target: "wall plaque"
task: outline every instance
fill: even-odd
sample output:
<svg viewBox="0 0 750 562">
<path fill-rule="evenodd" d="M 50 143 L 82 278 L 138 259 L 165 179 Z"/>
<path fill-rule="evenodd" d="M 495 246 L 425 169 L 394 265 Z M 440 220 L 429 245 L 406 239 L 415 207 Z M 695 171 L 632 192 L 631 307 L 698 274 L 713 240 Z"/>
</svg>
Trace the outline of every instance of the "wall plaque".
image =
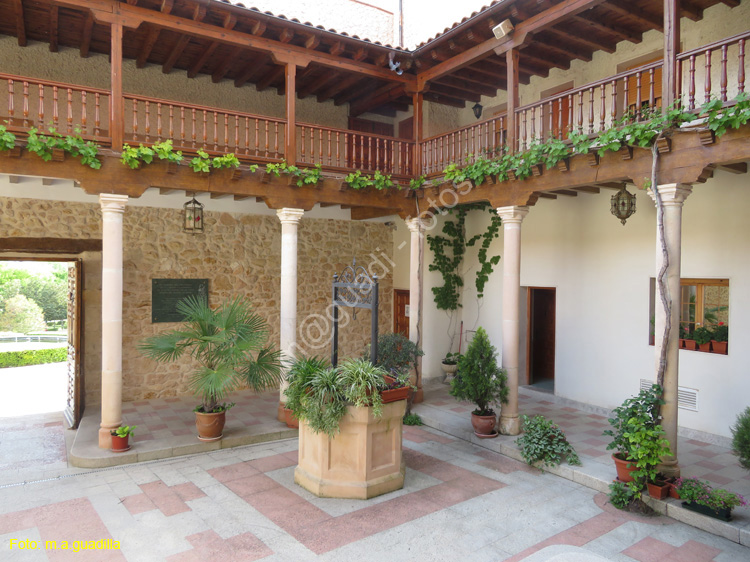
<svg viewBox="0 0 750 562">
<path fill-rule="evenodd" d="M 187 297 L 191 296 L 208 299 L 208 279 L 152 279 L 152 323 L 175 322 L 181 322 L 184 318 L 177 310 L 177 304 Z"/>
</svg>

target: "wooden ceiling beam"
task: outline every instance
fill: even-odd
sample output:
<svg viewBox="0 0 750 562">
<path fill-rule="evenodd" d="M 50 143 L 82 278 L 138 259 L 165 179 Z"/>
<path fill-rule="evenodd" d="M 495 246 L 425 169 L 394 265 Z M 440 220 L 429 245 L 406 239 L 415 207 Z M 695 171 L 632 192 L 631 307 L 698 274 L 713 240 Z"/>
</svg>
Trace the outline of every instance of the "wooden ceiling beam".
<svg viewBox="0 0 750 562">
<path fill-rule="evenodd" d="M 339 73 L 327 71 L 323 77 L 311 79 L 308 83 L 299 88 L 297 92 L 300 99 L 309 96 L 332 82 L 337 81 L 340 77 Z"/>
<path fill-rule="evenodd" d="M 423 72 L 418 75 L 418 87 L 428 82 L 453 71 L 471 65 L 475 62 L 484 58 L 494 52 L 499 55 L 513 48 L 524 46 L 530 34 L 537 33 L 581 12 L 588 10 L 604 2 L 604 0 L 564 0 L 554 6 L 519 23 L 513 32 L 505 38 L 501 39 L 492 38 L 464 51 L 460 54 Z"/>
<path fill-rule="evenodd" d="M 362 220 L 385 217 L 386 216 L 395 215 L 399 213 L 399 209 L 379 209 L 362 207 L 351 208 L 351 220 Z"/>
<path fill-rule="evenodd" d="M 619 15 L 627 18 L 649 28 L 663 32 L 663 18 L 651 15 L 638 8 L 623 6 L 621 0 L 608 1 L 605 5 L 606 9 Z"/>
<path fill-rule="evenodd" d="M 266 59 L 260 63 L 254 62 L 249 63 L 245 68 L 235 80 L 234 83 L 235 87 L 241 87 L 259 73 L 263 68 L 268 66 L 269 61 L 270 60 Z"/>
<path fill-rule="evenodd" d="M 194 78 L 213 55 L 215 51 L 221 44 L 217 41 L 212 41 L 193 65 L 189 69 L 187 74 L 189 78 Z M 230 30 L 234 28 L 237 22 L 237 18 L 232 14 L 226 14 L 224 20 L 223 27 Z M 215 83 L 220 80 L 215 80 L 212 75 L 212 79 Z M 242 52 L 237 50 L 234 52 Z M 226 74 L 226 70 L 222 76 Z"/>
<path fill-rule="evenodd" d="M 591 62 L 593 54 L 591 50 L 581 50 L 568 43 L 563 45 L 552 38 L 553 42 L 540 40 L 542 39 L 537 36 L 535 44 L 541 49 L 545 51 L 551 51 L 559 54 L 569 59 L 578 59 L 587 62 Z"/>
<path fill-rule="evenodd" d="M 158 39 L 160 31 L 158 27 L 148 25 L 147 28 L 146 36 L 143 41 L 136 59 L 136 67 L 140 68 L 144 67 L 150 54 Z M 173 6 L 173 0 L 163 0 L 160 11 L 166 14 L 170 14 Z"/>
<path fill-rule="evenodd" d="M 556 194 L 550 193 L 542 192 L 538 194 L 540 198 L 551 199 L 556 199 L 558 198 Z"/>
<path fill-rule="evenodd" d="M 352 60 L 358 62 L 365 60 L 368 56 L 368 52 L 366 48 L 362 47 L 359 47 L 355 52 L 352 57 Z"/>
<path fill-rule="evenodd" d="M 345 44 L 341 41 L 337 41 L 332 43 L 329 49 L 329 53 L 333 56 L 338 56 L 342 54 L 345 50 Z"/>
<path fill-rule="evenodd" d="M 572 188 L 576 191 L 584 193 L 595 194 L 599 194 L 600 192 L 600 188 L 593 186 L 583 186 L 574 188 Z"/>
<path fill-rule="evenodd" d="M 246 200 L 252 197 L 251 195 L 234 195 L 233 197 L 234 201 L 241 201 Z"/>
<path fill-rule="evenodd" d="M 465 108 L 466 104 L 464 100 L 454 98 L 446 95 L 441 94 L 437 94 L 430 92 L 424 93 L 424 99 L 433 102 L 454 107 L 461 108 Z"/>
<path fill-rule="evenodd" d="M 313 50 L 319 46 L 320 42 L 320 37 L 316 34 L 310 34 L 304 42 L 305 48 Z"/>
<path fill-rule="evenodd" d="M 569 61 L 562 62 L 551 57 L 543 57 L 532 54 L 528 49 L 525 49 L 520 52 L 520 65 L 525 65 L 525 63 L 530 62 L 537 65 L 537 67 L 549 69 L 550 68 L 558 68 L 563 70 L 567 70 L 571 67 Z"/>
<path fill-rule="evenodd" d="M 255 21 L 251 26 L 251 31 L 252 35 L 260 37 L 264 34 L 267 28 L 267 24 L 262 21 Z"/>
<path fill-rule="evenodd" d="M 281 32 L 279 36 L 279 42 L 286 44 L 291 42 L 295 35 L 294 31 L 289 28 L 284 28 Z"/>
<path fill-rule="evenodd" d="M 563 189 L 559 189 L 554 191 L 555 194 L 567 196 L 576 197 L 578 194 L 578 192 L 570 190 Z"/>
<path fill-rule="evenodd" d="M 271 84 L 283 77 L 285 73 L 285 67 L 277 65 L 273 65 L 266 73 L 261 76 L 256 84 L 256 88 L 259 92 L 264 90 L 268 88 Z"/>
<path fill-rule="evenodd" d="M 148 9 L 120 4 L 116 13 L 112 10 L 112 5 L 101 0 L 54 0 L 58 4 L 79 10 L 87 8 L 94 11 L 97 21 L 108 24 L 118 22 L 129 28 L 136 28 L 144 24 L 154 25 L 158 27 L 200 39 L 212 39 L 227 44 L 260 51 L 268 54 L 277 64 L 294 63 L 301 67 L 314 63 L 341 71 L 347 71 L 394 82 L 400 82 L 414 86 L 416 81 L 414 76 L 405 73 L 400 76 L 386 68 L 378 67 L 372 64 L 337 57 L 325 52 L 308 50 L 303 46 L 298 46 L 291 43 L 284 45 L 270 38 L 249 35 L 235 30 L 225 30 L 215 25 L 170 14 L 159 13 Z M 197 6 L 205 10 L 206 6 Z M 596 2 L 600 0 L 586 0 Z"/>
<path fill-rule="evenodd" d="M 467 101 L 477 102 L 481 101 L 481 95 L 477 93 L 473 93 L 469 91 L 439 84 L 433 82 L 431 85 L 430 91 L 438 94 L 443 94 L 457 99 L 461 99 Z"/>
<path fill-rule="evenodd" d="M 721 0 L 721 2 L 731 8 L 732 8 L 736 7 L 740 5 L 740 0 Z"/>
<path fill-rule="evenodd" d="M 607 35 L 616 37 L 620 40 L 624 40 L 639 44 L 642 41 L 641 34 L 619 27 L 620 26 L 607 25 L 599 21 L 594 19 L 590 16 L 582 14 L 573 16 L 573 20 L 591 29 L 594 29 Z"/>
<path fill-rule="evenodd" d="M 404 95 L 404 86 L 400 84 L 395 85 L 391 84 L 387 84 L 370 95 L 360 99 L 350 105 L 349 116 L 357 116 L 370 110 L 395 100 Z"/>
<path fill-rule="evenodd" d="M 432 84 L 448 86 L 471 93 L 478 93 L 486 96 L 493 97 L 497 94 L 498 86 L 492 86 L 484 82 L 476 82 L 460 77 L 443 76 Z"/>
<path fill-rule="evenodd" d="M 82 36 L 80 50 L 80 56 L 83 58 L 87 58 L 89 55 L 91 41 L 93 33 L 94 21 L 94 16 L 92 12 L 88 12 L 83 28 L 82 32 Z"/>
<path fill-rule="evenodd" d="M 240 47 L 235 47 L 229 55 L 225 56 L 218 68 L 213 73 L 211 78 L 213 83 L 219 83 L 224 77 L 243 52 Z"/>
<path fill-rule="evenodd" d="M 362 77 L 357 75 L 351 75 L 342 79 L 337 83 L 335 83 L 321 92 L 317 94 L 317 101 L 321 103 L 324 102 L 357 83 Z M 338 105 L 338 99 L 336 99 L 336 104 Z"/>
<path fill-rule="evenodd" d="M 162 72 L 165 74 L 169 74 L 180 56 L 191 39 L 191 35 L 183 34 L 180 37 L 173 47 L 162 68 Z M 193 22 L 200 23 L 204 19 L 207 11 L 205 6 L 199 4 L 195 6 L 193 14 Z"/>
<path fill-rule="evenodd" d="M 496 78 L 490 78 L 480 73 L 475 72 L 467 68 L 453 73 L 451 76 L 467 83 L 467 85 L 475 84 L 489 88 L 506 90 L 507 86 L 506 79 Z"/>
<path fill-rule="evenodd" d="M 687 18 L 693 21 L 699 21 L 703 16 L 703 8 L 697 6 L 687 0 L 681 0 L 681 10 L 682 16 Z"/>
<path fill-rule="evenodd" d="M 735 174 L 742 174 L 747 173 L 748 169 L 747 163 L 743 163 L 718 165 L 717 168 L 724 171 Z"/>
<path fill-rule="evenodd" d="M 568 32 L 552 27 L 545 30 L 545 33 L 551 34 L 557 37 L 560 42 L 565 43 L 576 43 L 591 48 L 589 49 L 600 50 L 609 53 L 614 53 L 616 49 L 616 42 L 611 42 L 601 41 L 591 36 L 585 37 L 568 33 Z"/>
<path fill-rule="evenodd" d="M 12 3 L 14 8 L 15 16 L 16 30 L 18 46 L 23 47 L 27 45 L 26 26 L 25 26 L 23 5 L 21 0 L 13 0 Z"/>
<path fill-rule="evenodd" d="M 58 52 L 59 24 L 59 7 L 56 5 L 52 5 L 50 12 L 49 35 L 49 52 Z"/>
</svg>

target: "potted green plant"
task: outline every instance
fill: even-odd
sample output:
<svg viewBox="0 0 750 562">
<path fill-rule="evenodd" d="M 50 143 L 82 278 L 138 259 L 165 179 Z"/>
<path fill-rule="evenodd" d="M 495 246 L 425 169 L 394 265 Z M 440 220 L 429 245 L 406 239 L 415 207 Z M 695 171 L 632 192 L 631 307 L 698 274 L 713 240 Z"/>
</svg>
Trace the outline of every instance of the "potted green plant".
<svg viewBox="0 0 750 562">
<path fill-rule="evenodd" d="M 682 501 L 682 506 L 693 511 L 726 521 L 731 521 L 731 513 L 734 508 L 747 505 L 746 500 L 740 495 L 721 488 L 713 489 L 707 481 L 702 481 L 696 478 L 680 478 L 675 482 L 675 487 Z"/>
<path fill-rule="evenodd" d="M 712 333 L 709 328 L 704 326 L 700 326 L 695 329 L 693 333 L 693 337 L 700 351 L 709 352 L 710 350 L 710 344 L 712 337 Z"/>
<path fill-rule="evenodd" d="M 631 434 L 635 431 L 655 431 L 660 417 L 658 412 L 660 407 L 664 402 L 661 397 L 663 390 L 659 385 L 654 384 L 648 389 L 641 390 L 637 396 L 628 398 L 618 407 L 613 410 L 613 416 L 607 420 L 612 427 L 604 431 L 603 435 L 611 437 L 611 441 L 607 446 L 607 450 L 615 450 L 613 457 L 616 467 L 619 480 L 623 482 L 631 482 L 635 479 L 630 474 L 638 469 L 632 449 Z"/>
<path fill-rule="evenodd" d="M 475 434 L 481 438 L 496 437 L 498 433 L 495 429 L 496 421 L 496 415 L 492 406 L 496 404 L 507 403 L 508 392 L 506 372 L 497 365 L 496 356 L 496 349 L 492 346 L 484 329 L 479 327 L 467 350 L 466 354 L 459 359 L 457 372 L 451 383 L 450 394 L 459 400 L 465 400 L 473 402 L 476 406 L 471 418 Z"/>
<path fill-rule="evenodd" d="M 450 382 L 455 374 L 457 370 L 458 362 L 462 354 L 459 353 L 447 353 L 441 364 L 442 369 L 446 375 L 445 382 Z"/>
<path fill-rule="evenodd" d="M 651 426 L 650 422 L 644 423 L 640 417 L 632 417 L 628 423 L 629 427 L 624 436 L 628 442 L 629 457 L 637 469 L 630 474 L 633 479 L 630 485 L 634 492 L 641 491 L 647 487 L 650 496 L 659 499 L 665 499 L 669 491 L 669 487 L 663 477 L 658 476 L 657 467 L 661 462 L 662 458 L 671 454 L 669 443 L 665 438 L 665 433 L 661 425 Z"/>
<path fill-rule="evenodd" d="M 287 400 L 284 410 L 285 420 L 288 427 L 295 428 L 299 428 L 299 421 L 295 413 L 300 410 L 302 401 L 305 396 L 309 394 L 311 382 L 313 378 L 319 371 L 330 369 L 330 363 L 324 358 L 317 356 L 306 357 L 300 356 L 290 364 L 287 370 L 286 378 L 288 385 L 284 392 Z"/>
<path fill-rule="evenodd" d="M 744 411 L 737 416 L 736 423 L 730 428 L 732 435 L 732 452 L 737 455 L 740 465 L 746 469 L 750 470 L 750 407 L 746 407 Z"/>
<path fill-rule="evenodd" d="M 120 426 L 110 431 L 112 441 L 111 450 L 114 452 L 124 452 L 130 450 L 129 440 L 129 436 L 134 435 L 134 431 L 138 426 Z"/>
<path fill-rule="evenodd" d="M 728 340 L 728 326 L 723 323 L 725 322 L 720 322 L 713 327 L 711 345 L 713 352 L 719 354 L 727 354 Z"/>
<path fill-rule="evenodd" d="M 400 390 L 399 396 L 406 393 L 407 403 L 407 413 L 409 413 L 416 388 L 418 382 L 416 378 L 416 367 L 418 358 L 424 354 L 416 344 L 400 333 L 386 333 L 378 336 L 378 356 L 376 362 L 376 366 L 380 367 L 387 372 L 386 383 L 389 387 L 383 394 L 384 403 L 394 399 L 395 394 L 386 391 L 406 388 L 407 390 Z M 369 344 L 364 351 L 363 358 L 370 358 Z"/>
<path fill-rule="evenodd" d="M 286 405 L 299 420 L 300 430 L 299 463 L 295 473 L 295 481 L 309 491 L 322 497 L 356 498 L 365 499 L 403 487 L 404 469 L 401 459 L 402 421 L 406 408 L 404 399 L 386 403 L 382 394 L 387 387 L 385 370 L 364 359 L 350 359 L 333 368 L 321 360 L 300 358 L 289 371 Z M 409 376 L 401 374 L 401 382 Z"/>
<path fill-rule="evenodd" d="M 252 309 L 252 304 L 240 297 L 225 301 L 213 310 L 204 298 L 189 297 L 177 304 L 177 309 L 184 319 L 181 327 L 147 338 L 138 346 L 144 355 L 160 362 L 174 362 L 186 354 L 199 364 L 189 381 L 190 389 L 203 399 L 195 409 L 196 423 L 200 441 L 213 441 L 221 439 L 225 420 L 225 412 L 234 404 L 222 402 L 227 394 L 243 385 L 259 391 L 278 386 L 281 374 L 280 352 L 267 345 L 268 331 L 266 321 Z"/>
</svg>

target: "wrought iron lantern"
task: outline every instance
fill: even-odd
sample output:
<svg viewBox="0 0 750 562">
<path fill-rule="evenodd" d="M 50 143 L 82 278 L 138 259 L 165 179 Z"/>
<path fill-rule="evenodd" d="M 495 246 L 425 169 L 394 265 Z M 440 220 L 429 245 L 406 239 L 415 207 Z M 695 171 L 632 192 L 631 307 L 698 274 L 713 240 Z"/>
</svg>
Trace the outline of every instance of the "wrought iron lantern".
<svg viewBox="0 0 750 562">
<path fill-rule="evenodd" d="M 474 114 L 477 119 L 481 118 L 482 115 L 483 107 L 480 103 L 477 102 L 472 108 Z"/>
<path fill-rule="evenodd" d="M 184 204 L 184 221 L 183 228 L 184 232 L 194 234 L 203 233 L 204 229 L 204 221 L 203 212 L 204 206 L 193 197 L 191 200 Z"/>
<path fill-rule="evenodd" d="M 636 196 L 628 192 L 624 186 L 620 190 L 611 197 L 611 213 L 620 220 L 623 225 L 625 225 L 627 219 L 636 212 Z"/>
</svg>

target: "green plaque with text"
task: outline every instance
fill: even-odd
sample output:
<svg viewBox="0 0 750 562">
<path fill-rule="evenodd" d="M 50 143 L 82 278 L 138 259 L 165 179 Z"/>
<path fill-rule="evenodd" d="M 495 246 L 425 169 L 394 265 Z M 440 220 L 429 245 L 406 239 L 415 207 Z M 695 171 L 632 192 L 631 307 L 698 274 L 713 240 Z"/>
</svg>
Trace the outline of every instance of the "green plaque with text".
<svg viewBox="0 0 750 562">
<path fill-rule="evenodd" d="M 208 279 L 152 279 L 152 323 L 175 322 L 181 322 L 184 318 L 177 310 L 177 304 L 184 299 L 191 296 L 208 300 Z"/>
</svg>

